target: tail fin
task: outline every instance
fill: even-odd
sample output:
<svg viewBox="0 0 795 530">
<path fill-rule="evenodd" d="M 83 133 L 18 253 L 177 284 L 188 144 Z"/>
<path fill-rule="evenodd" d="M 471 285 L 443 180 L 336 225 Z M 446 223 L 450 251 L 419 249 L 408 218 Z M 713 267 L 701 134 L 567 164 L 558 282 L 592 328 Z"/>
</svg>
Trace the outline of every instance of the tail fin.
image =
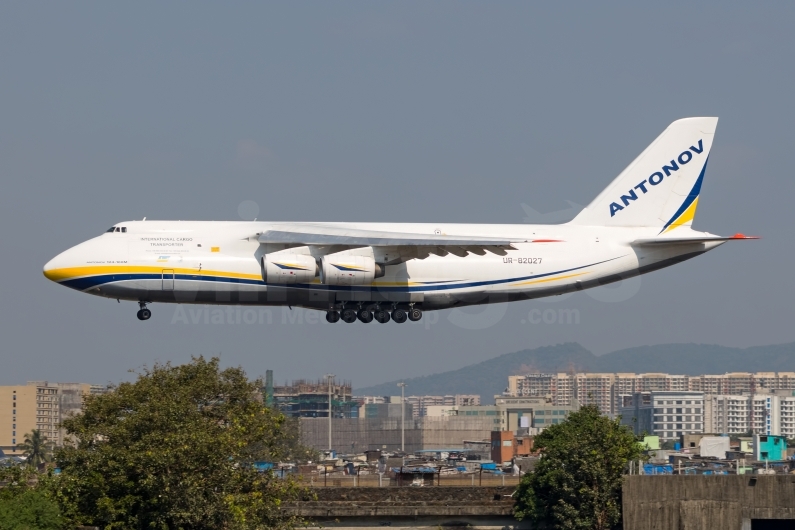
<svg viewBox="0 0 795 530">
<path fill-rule="evenodd" d="M 674 122 L 659 136 L 604 190 L 570 222 L 579 225 L 641 227 L 660 227 L 660 233 L 667 232 L 681 226 L 691 226 L 694 217 L 718 118 L 711 117 L 683 118 Z"/>
</svg>

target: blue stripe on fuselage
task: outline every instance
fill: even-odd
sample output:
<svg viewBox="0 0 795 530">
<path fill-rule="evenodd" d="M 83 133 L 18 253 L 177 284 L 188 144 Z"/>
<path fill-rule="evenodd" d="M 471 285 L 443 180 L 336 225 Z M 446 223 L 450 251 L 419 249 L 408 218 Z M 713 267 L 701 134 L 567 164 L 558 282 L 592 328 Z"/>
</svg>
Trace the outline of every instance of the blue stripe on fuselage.
<svg viewBox="0 0 795 530">
<path fill-rule="evenodd" d="M 382 292 L 415 292 L 448 290 L 495 285 L 547 277 L 574 271 L 615 260 L 620 258 L 618 257 L 586 265 L 542 274 L 504 279 L 477 281 L 451 285 L 449 284 L 409 286 L 380 286 L 376 285 L 364 286 L 333 286 L 321 284 L 295 284 L 289 285 L 272 283 L 268 284 L 261 280 L 202 275 L 184 275 L 178 274 L 174 276 L 174 280 L 220 282 L 234 284 L 259 285 L 270 285 L 276 287 L 322 290 L 345 291 L 367 291 L 376 290 Z M 162 280 L 161 274 L 132 273 L 124 274 L 100 275 L 62 281 L 61 284 L 80 291 L 85 291 L 98 286 L 123 281 L 146 280 Z"/>
</svg>

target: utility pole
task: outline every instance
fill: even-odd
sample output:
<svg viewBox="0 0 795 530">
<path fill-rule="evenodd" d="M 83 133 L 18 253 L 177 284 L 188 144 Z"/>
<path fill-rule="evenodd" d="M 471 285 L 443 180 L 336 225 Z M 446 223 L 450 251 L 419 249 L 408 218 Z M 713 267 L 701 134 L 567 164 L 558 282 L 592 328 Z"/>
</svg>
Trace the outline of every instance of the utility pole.
<svg viewBox="0 0 795 530">
<path fill-rule="evenodd" d="M 405 387 L 408 385 L 404 382 L 401 382 L 396 385 L 401 388 L 401 452 L 405 452 Z"/>
<path fill-rule="evenodd" d="M 332 382 L 335 375 L 333 374 L 325 374 L 324 378 L 327 378 L 328 382 L 328 395 L 329 399 L 328 408 L 328 444 L 329 452 L 333 451 L 332 450 Z"/>
</svg>

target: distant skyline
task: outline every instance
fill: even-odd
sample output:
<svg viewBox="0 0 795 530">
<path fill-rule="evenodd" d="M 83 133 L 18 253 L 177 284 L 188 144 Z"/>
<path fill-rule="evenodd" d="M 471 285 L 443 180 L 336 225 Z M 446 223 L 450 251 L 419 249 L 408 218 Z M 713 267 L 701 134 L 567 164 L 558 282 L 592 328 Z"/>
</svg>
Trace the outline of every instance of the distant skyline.
<svg viewBox="0 0 795 530">
<path fill-rule="evenodd" d="M 795 372 L 795 343 L 756 346 L 745 349 L 703 344 L 666 344 L 629 348 L 596 356 L 578 343 L 566 343 L 503 354 L 479 363 L 431 374 L 425 374 L 365 387 L 354 384 L 353 395 L 393 395 L 397 381 L 405 383 L 408 395 L 479 394 L 484 402 L 501 393 L 507 384 L 509 376 L 531 373 L 635 373 L 664 373 L 684 376 L 719 375 L 735 372 L 753 373 L 764 372 Z"/>
<path fill-rule="evenodd" d="M 165 361 L 186 362 L 191 355 L 220 356 L 224 365 L 241 365 L 253 378 L 272 368 L 280 381 L 338 373 L 361 387 L 474 364 L 507 352 L 575 341 L 597 354 L 640 345 L 689 342 L 739 347 L 792 342 L 795 297 L 791 153 L 795 140 L 794 4 L 673 4 L 627 5 L 446 2 L 240 3 L 73 4 L 9 3 L 0 8 L 0 230 L 4 257 L 0 279 L 0 385 L 33 380 L 115 382 L 132 377 L 126 370 Z M 397 325 L 326 324 L 321 313 L 277 308 L 260 312 L 252 325 L 240 319 L 237 307 L 215 314 L 200 306 L 152 306 L 154 317 L 144 324 L 135 318 L 136 306 L 70 292 L 43 278 L 42 266 L 56 254 L 120 221 L 134 219 L 392 221 L 497 223 L 562 222 L 588 203 L 674 119 L 702 115 L 721 117 L 693 228 L 723 235 L 743 232 L 763 239 L 721 248 L 683 264 L 610 287 L 542 300 L 426 314 L 422 323 Z"/>
</svg>

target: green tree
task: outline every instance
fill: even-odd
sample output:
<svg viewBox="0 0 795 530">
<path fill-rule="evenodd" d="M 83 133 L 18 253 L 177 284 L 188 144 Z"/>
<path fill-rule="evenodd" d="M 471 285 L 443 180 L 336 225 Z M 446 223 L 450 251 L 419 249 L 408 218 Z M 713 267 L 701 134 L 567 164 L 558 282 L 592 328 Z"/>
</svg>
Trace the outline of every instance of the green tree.
<svg viewBox="0 0 795 530">
<path fill-rule="evenodd" d="M 514 512 L 517 519 L 528 518 L 534 522 L 561 529 L 606 530 L 618 524 L 621 519 L 621 496 L 622 475 L 629 461 L 641 458 L 642 447 L 628 427 L 621 425 L 619 420 L 611 420 L 601 414 L 596 406 L 588 405 L 571 414 L 562 423 L 550 426 L 534 439 L 534 447 L 541 450 L 541 456 L 533 472 L 524 476 L 517 491 Z"/>
<path fill-rule="evenodd" d="M 30 489 L 13 498 L 0 498 L 0 530 L 56 530 L 62 527 L 62 521 L 58 504 L 54 501 L 48 498 L 44 491 Z"/>
<path fill-rule="evenodd" d="M 27 462 L 30 466 L 37 467 L 44 463 L 51 462 L 53 453 L 53 445 L 48 441 L 47 437 L 42 434 L 40 430 L 36 429 L 24 435 L 24 441 L 18 447 L 22 450 Z"/>
<path fill-rule="evenodd" d="M 58 505 L 49 495 L 47 487 L 39 487 L 39 479 L 44 477 L 28 467 L 18 466 L 11 466 L 0 469 L 0 530 L 56 530 L 63 527 L 63 522 Z"/>
<path fill-rule="evenodd" d="M 254 461 L 278 459 L 280 455 L 278 441 L 282 439 L 283 416 L 263 405 L 258 389 L 262 382 L 249 380 L 240 368 L 220 369 L 217 357 L 208 361 L 200 357 L 183 366 L 156 365 L 139 373 L 136 381 L 119 385 L 106 394 L 87 396 L 81 415 L 64 420 L 64 426 L 77 443 L 59 450 L 56 456 L 62 473 L 53 480 L 58 500 L 70 522 L 113 529 L 182 529 L 186 530 L 221 529 L 288 528 L 298 522 L 281 508 L 282 503 L 296 497 L 301 492 L 291 481 L 277 478 L 271 473 L 258 473 L 251 465 Z"/>
</svg>

